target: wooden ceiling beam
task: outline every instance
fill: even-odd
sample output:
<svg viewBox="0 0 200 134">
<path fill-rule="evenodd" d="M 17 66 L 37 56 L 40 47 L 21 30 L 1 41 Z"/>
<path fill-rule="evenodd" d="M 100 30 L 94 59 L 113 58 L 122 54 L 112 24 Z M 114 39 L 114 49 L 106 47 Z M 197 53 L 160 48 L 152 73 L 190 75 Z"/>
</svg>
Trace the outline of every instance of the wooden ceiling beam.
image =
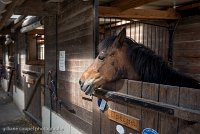
<svg viewBox="0 0 200 134">
<path fill-rule="evenodd" d="M 44 34 L 44 29 L 34 29 L 30 31 L 27 33 L 31 35 L 36 34 Z"/>
<path fill-rule="evenodd" d="M 0 22 L 0 31 L 2 29 L 4 25 L 11 16 L 12 16 L 14 8 L 15 8 L 15 6 L 19 4 L 20 1 L 21 3 L 21 0 L 13 0 L 15 1 L 11 1 L 13 2 L 7 6 L 6 9 L 7 11 L 4 13 L 2 18 Z"/>
<path fill-rule="evenodd" d="M 135 8 L 155 1 L 159 1 L 157 0 L 115 0 L 109 4 L 111 7 L 116 7 L 120 9 L 122 11 L 124 11 L 131 8 Z"/>
<path fill-rule="evenodd" d="M 2 35 L 11 34 L 11 33 L 10 29 L 6 28 L 2 28 L 0 31 L 0 35 Z"/>
<path fill-rule="evenodd" d="M 26 17 L 27 16 L 22 15 L 20 16 L 15 20 L 14 21 L 13 25 L 11 25 L 12 30 L 13 29 L 16 29 L 21 26 Z"/>
<path fill-rule="evenodd" d="M 178 19 L 179 17 L 179 15 L 173 10 L 164 10 L 166 11 L 160 10 L 144 9 L 130 9 L 123 11 L 122 12 L 119 8 L 111 7 L 100 6 L 99 9 L 99 17 L 118 17 L 122 18 L 139 19 L 158 19 L 171 20 Z"/>
<path fill-rule="evenodd" d="M 33 1 L 28 1 L 26 2 L 22 5 L 15 8 L 14 13 L 16 14 L 25 15 L 29 16 L 27 15 L 40 16 L 47 16 L 54 15 L 56 14 L 58 10 L 57 5 L 56 3 L 50 3 L 44 2 L 40 0 L 31 0 Z"/>
<path fill-rule="evenodd" d="M 179 11 L 189 10 L 195 8 L 199 8 L 200 6 L 200 2 L 196 3 L 194 3 L 187 5 L 177 7 L 176 9 Z"/>
</svg>

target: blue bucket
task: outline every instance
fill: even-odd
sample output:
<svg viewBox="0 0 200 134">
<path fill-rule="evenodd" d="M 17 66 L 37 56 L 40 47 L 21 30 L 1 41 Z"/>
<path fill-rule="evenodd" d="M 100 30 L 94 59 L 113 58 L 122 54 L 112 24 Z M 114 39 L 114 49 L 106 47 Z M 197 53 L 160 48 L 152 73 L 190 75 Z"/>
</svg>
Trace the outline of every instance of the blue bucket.
<svg viewBox="0 0 200 134">
<path fill-rule="evenodd" d="M 157 134 L 159 133 L 155 130 L 151 128 L 145 128 L 144 130 L 143 128 L 142 134 Z"/>
</svg>

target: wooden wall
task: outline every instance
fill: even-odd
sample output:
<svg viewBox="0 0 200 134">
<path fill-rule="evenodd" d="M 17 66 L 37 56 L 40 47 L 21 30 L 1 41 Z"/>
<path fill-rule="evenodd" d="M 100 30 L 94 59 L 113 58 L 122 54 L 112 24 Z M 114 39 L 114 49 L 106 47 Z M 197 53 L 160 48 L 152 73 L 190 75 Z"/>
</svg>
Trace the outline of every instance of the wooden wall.
<svg viewBox="0 0 200 134">
<path fill-rule="evenodd" d="M 200 16 L 198 15 L 194 16 L 186 17 L 182 19 L 181 19 L 178 25 L 177 29 L 175 33 L 174 42 L 173 53 L 173 57 L 174 67 L 176 68 L 182 72 L 187 73 L 189 74 L 195 78 L 200 81 L 200 35 Z"/>
<path fill-rule="evenodd" d="M 45 37 L 45 84 L 47 84 L 47 82 L 48 74 L 50 70 L 54 71 L 54 76 L 55 74 L 57 61 L 56 58 L 57 53 L 56 52 L 56 47 L 57 49 L 56 44 L 57 46 L 56 41 L 56 16 L 51 16 L 53 17 L 45 17 L 44 20 Z M 44 102 L 46 106 L 50 106 L 50 100 L 49 102 L 50 98 L 49 91 L 46 87 L 45 90 L 46 88 L 45 93 L 45 98 Z"/>
<path fill-rule="evenodd" d="M 94 57 L 93 30 L 94 29 L 93 22 L 93 0 L 86 1 L 74 0 L 69 0 L 62 3 L 60 13 L 57 18 L 57 23 L 55 18 L 48 17 L 45 23 L 45 36 L 46 44 L 45 51 L 46 49 L 45 72 L 46 79 L 47 77 L 48 70 L 51 69 L 54 71 L 57 71 L 57 84 L 58 100 L 61 100 L 66 106 L 75 111 L 75 115 L 67 111 L 62 105 L 60 111 L 58 108 L 57 110 L 64 118 L 74 126 L 83 132 L 88 134 L 92 133 L 92 98 L 85 95 L 81 92 L 80 87 L 78 83 L 80 77 L 82 73 L 92 62 Z M 65 51 L 65 71 L 59 71 L 59 51 Z M 49 100 L 47 92 L 45 98 L 46 103 L 44 104 L 48 105 Z M 57 63 L 57 69 L 56 65 Z"/>
<path fill-rule="evenodd" d="M 106 86 L 108 89 L 112 89 L 116 92 L 110 91 L 105 91 L 103 94 L 96 92 L 95 96 L 106 100 L 107 104 L 107 109 L 102 112 L 99 108 L 95 102 L 93 106 L 96 112 L 93 117 L 95 121 L 95 125 L 93 125 L 93 134 L 119 134 L 116 130 L 116 125 L 122 125 L 125 131 L 125 134 L 141 134 L 144 128 L 151 128 L 155 130 L 160 134 L 181 134 L 186 133 L 197 134 L 199 131 L 199 129 L 194 127 L 190 121 L 198 120 L 199 123 L 199 115 L 195 117 L 194 113 L 188 114 L 182 114 L 181 108 L 186 108 L 185 110 L 189 112 L 193 110 L 199 111 L 200 109 L 198 101 L 200 98 L 200 90 L 190 88 L 173 86 L 152 83 L 130 80 L 122 79 Z M 169 114 L 167 111 L 163 112 L 158 110 L 165 109 L 154 109 L 147 106 L 149 104 L 142 103 L 142 106 L 137 104 L 139 104 L 138 100 L 145 100 L 148 102 L 154 102 L 151 104 L 158 104 L 162 107 L 173 106 L 171 107 L 175 107 L 171 109 L 173 114 Z M 117 112 L 120 112 L 121 116 L 112 114 L 113 119 L 117 120 L 118 122 L 113 121 L 109 118 L 108 111 L 113 110 Z M 128 119 L 135 118 L 133 122 L 136 122 L 131 125 L 130 121 L 126 121 L 125 117 L 121 114 L 128 116 Z M 134 101 L 130 101 L 129 98 L 134 97 Z M 128 125 L 132 126 L 132 128 L 126 126 Z M 120 99 L 117 95 L 122 96 Z M 94 100 L 98 99 L 94 96 Z M 196 125 L 200 127 L 200 124 Z M 128 100 L 127 103 L 124 101 Z M 127 95 L 127 98 L 124 97 Z"/>
<path fill-rule="evenodd" d="M 18 30 L 15 35 L 15 58 L 15 66 L 14 64 L 15 70 L 15 75 L 14 82 L 13 84 L 19 89 L 23 90 L 25 95 L 25 105 L 27 105 L 28 101 L 33 90 L 34 84 L 36 83 L 29 83 L 29 81 L 30 79 L 36 81 L 37 77 L 36 76 L 23 73 L 25 71 L 29 71 L 41 73 L 44 73 L 44 68 L 43 66 L 33 65 L 28 65 L 27 62 L 27 37 L 26 33 L 20 33 Z M 33 116 L 37 119 L 41 121 L 41 94 L 42 88 L 41 84 L 44 84 L 44 79 L 42 79 L 42 80 L 39 85 L 39 86 L 36 91 L 33 98 L 27 111 Z M 15 89 L 13 89 L 13 92 L 15 92 Z"/>
</svg>

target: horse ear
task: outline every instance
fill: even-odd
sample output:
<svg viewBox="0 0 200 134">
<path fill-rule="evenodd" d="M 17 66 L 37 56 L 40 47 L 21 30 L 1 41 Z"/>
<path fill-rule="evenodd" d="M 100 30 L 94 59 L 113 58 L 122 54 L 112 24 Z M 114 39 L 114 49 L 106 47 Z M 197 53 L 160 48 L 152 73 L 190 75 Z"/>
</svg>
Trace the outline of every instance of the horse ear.
<svg viewBox="0 0 200 134">
<path fill-rule="evenodd" d="M 115 45 L 117 48 L 121 48 L 123 44 L 123 42 L 126 36 L 126 30 L 124 27 L 121 32 L 118 34 L 116 39 L 115 40 Z"/>
</svg>

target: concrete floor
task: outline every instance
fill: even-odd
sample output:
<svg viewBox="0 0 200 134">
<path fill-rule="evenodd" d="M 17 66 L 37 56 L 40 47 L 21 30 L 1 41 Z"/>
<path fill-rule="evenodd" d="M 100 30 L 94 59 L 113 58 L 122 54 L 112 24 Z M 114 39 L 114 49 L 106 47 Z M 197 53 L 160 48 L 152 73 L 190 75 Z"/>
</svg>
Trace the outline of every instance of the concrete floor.
<svg viewBox="0 0 200 134">
<path fill-rule="evenodd" d="M 12 101 L 12 98 L 9 96 L 0 88 L 0 134 L 40 134 L 43 132 L 36 130 L 38 131 L 32 130 L 39 128 L 38 126 L 34 125 L 29 121 L 25 118 L 24 114 L 21 113 L 16 106 Z"/>
</svg>

